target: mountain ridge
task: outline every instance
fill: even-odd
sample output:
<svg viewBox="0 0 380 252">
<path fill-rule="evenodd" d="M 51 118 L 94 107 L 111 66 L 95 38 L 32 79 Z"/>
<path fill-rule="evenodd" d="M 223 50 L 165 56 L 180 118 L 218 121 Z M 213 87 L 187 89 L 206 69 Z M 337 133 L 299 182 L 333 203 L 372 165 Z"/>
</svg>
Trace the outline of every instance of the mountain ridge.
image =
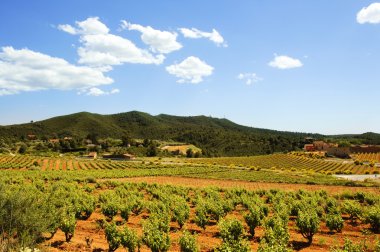
<svg viewBox="0 0 380 252">
<path fill-rule="evenodd" d="M 305 137 L 309 136 L 319 139 L 330 137 L 321 134 L 281 131 L 243 126 L 224 118 L 214 118 L 202 115 L 198 116 L 176 116 L 161 114 L 154 116 L 147 113 L 136 111 L 106 115 L 94 113 L 82 112 L 49 118 L 44 120 L 23 124 L 0 126 L 0 138 L 20 139 L 30 134 L 36 135 L 40 138 L 47 138 L 71 136 L 78 138 L 84 138 L 89 134 L 94 134 L 101 138 L 111 137 L 118 138 L 127 135 L 133 138 L 163 140 L 171 140 L 193 144 L 205 150 L 211 155 L 225 155 L 234 156 L 264 154 L 296 150 L 303 147 Z M 380 144 L 380 134 L 368 132 L 363 134 L 350 134 L 350 138 L 357 138 L 373 144 Z M 329 136 L 335 138 L 348 138 L 347 136 Z"/>
</svg>

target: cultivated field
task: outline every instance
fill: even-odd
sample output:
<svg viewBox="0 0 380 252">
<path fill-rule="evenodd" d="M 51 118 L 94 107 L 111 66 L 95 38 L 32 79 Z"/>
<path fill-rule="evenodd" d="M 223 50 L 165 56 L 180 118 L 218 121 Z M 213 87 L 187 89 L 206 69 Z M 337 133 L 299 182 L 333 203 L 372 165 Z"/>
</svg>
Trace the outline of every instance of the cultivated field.
<svg viewBox="0 0 380 252">
<path fill-rule="evenodd" d="M 173 158 L 147 158 L 135 161 L 114 161 L 92 160 L 64 157 L 56 158 L 32 156 L 0 156 L 0 213 L 3 239 L 7 240 L 7 233 L 15 233 L 16 240 L 10 240 L 10 244 L 19 239 L 29 246 L 36 246 L 43 250 L 52 251 L 124 251 L 127 247 L 133 252 L 140 245 L 140 251 L 181 251 L 185 245 L 205 251 L 328 251 L 345 245 L 353 247 L 349 240 L 362 249 L 357 251 L 377 251 L 377 234 L 380 230 L 380 192 L 377 182 L 353 182 L 326 175 L 338 170 L 365 173 L 365 168 L 374 173 L 376 168 L 365 165 L 340 164 L 336 162 L 284 154 L 266 156 L 234 158 L 195 159 Z M 9 215 L 13 216 L 12 225 L 8 225 Z"/>
</svg>

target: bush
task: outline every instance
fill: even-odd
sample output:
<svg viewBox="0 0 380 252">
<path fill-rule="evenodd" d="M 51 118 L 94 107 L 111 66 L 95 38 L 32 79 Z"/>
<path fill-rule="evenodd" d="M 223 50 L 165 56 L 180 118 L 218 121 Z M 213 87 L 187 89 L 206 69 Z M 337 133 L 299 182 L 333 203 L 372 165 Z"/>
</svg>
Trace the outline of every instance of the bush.
<svg viewBox="0 0 380 252">
<path fill-rule="evenodd" d="M 131 214 L 133 207 L 133 205 L 129 203 L 127 203 L 123 204 L 120 208 L 120 214 L 123 219 L 125 219 L 126 222 L 128 222 L 130 214 Z"/>
<path fill-rule="evenodd" d="M 311 245 L 314 234 L 318 231 L 319 227 L 320 220 L 316 211 L 314 208 L 307 208 L 309 209 L 304 209 L 299 212 L 298 217 L 296 221 L 296 224 L 299 229 L 299 230 L 303 237 L 307 239 L 309 244 Z"/>
<path fill-rule="evenodd" d="M 67 242 L 69 242 L 72 238 L 74 235 L 76 224 L 75 214 L 73 213 L 69 213 L 61 219 L 60 228 L 65 234 L 66 243 Z"/>
<path fill-rule="evenodd" d="M 261 209 L 257 208 L 250 208 L 249 213 L 244 216 L 244 218 L 249 228 L 249 229 L 250 234 L 253 238 L 255 234 L 255 228 L 261 225 L 262 219 L 264 218 L 264 214 L 262 213 Z"/>
<path fill-rule="evenodd" d="M 340 214 L 328 214 L 326 217 L 326 225 L 332 233 L 334 231 L 339 232 L 343 229 L 343 225 L 344 221 Z"/>
<path fill-rule="evenodd" d="M 127 252 L 134 252 L 139 245 L 139 239 L 136 233 L 137 232 L 135 232 L 127 227 L 120 233 L 121 239 L 121 245 L 129 251 Z"/>
<path fill-rule="evenodd" d="M 176 200 L 173 201 L 172 214 L 173 212 L 173 220 L 178 222 L 179 225 L 182 230 L 182 228 L 183 226 L 189 218 L 190 213 L 190 209 L 186 201 L 181 197 L 177 197 Z"/>
<path fill-rule="evenodd" d="M 109 245 L 109 252 L 112 252 L 119 248 L 121 244 L 121 236 L 118 230 L 117 231 L 117 227 L 114 222 L 111 224 L 107 224 L 105 229 L 105 233 L 106 239 Z"/>
<path fill-rule="evenodd" d="M 85 193 L 82 193 L 78 195 L 77 194 L 76 201 L 74 204 L 75 210 L 75 217 L 78 219 L 83 220 L 87 220 L 91 215 L 95 209 L 96 204 L 95 201 L 94 197 Z"/>
<path fill-rule="evenodd" d="M 355 222 L 357 218 L 361 216 L 362 210 L 361 206 L 357 201 L 349 200 L 345 200 L 343 204 L 342 212 L 348 214 L 349 214 L 349 216 L 351 223 Z"/>
<path fill-rule="evenodd" d="M 200 251 L 196 241 L 196 237 L 192 235 L 187 231 L 185 231 L 179 240 L 180 247 L 180 251 L 183 252 L 198 252 Z"/>
<path fill-rule="evenodd" d="M 109 202 L 103 203 L 101 207 L 101 210 L 104 215 L 111 220 L 113 219 L 113 217 L 117 215 L 118 211 L 118 204 L 115 202 L 111 201 Z"/>
<path fill-rule="evenodd" d="M 1 246 L 4 251 L 11 251 L 19 246 L 28 247 L 33 247 L 41 238 L 41 234 L 50 232 L 55 233 L 59 224 L 54 208 L 50 208 L 46 198 L 39 190 L 31 186 L 23 186 L 19 187 L 9 186 L 4 186 L 0 183 L 0 236 L 2 237 Z M 6 240 L 7 235 L 4 234 L 8 234 L 13 239 Z"/>
<path fill-rule="evenodd" d="M 274 217 L 268 219 L 265 223 L 265 231 L 263 239 L 261 241 L 260 245 L 259 250 L 264 251 L 271 251 L 270 248 L 276 249 L 280 249 L 278 251 L 287 251 L 287 247 L 289 240 L 290 236 L 288 230 L 288 222 L 284 222 L 284 221 L 280 216 L 276 215 L 272 216 Z M 278 250 L 271 250 L 273 251 L 277 251 Z"/>
<path fill-rule="evenodd" d="M 197 225 L 205 230 L 206 226 L 207 225 L 209 220 L 207 215 L 205 206 L 202 204 L 198 203 L 196 209 L 196 215 L 195 222 Z"/>
<path fill-rule="evenodd" d="M 222 219 L 218 224 L 220 231 L 220 235 L 223 241 L 223 243 L 217 249 L 217 251 L 226 252 L 231 251 L 246 252 L 250 251 L 250 249 L 249 245 L 245 239 L 244 238 L 244 229 L 242 223 L 238 220 L 234 219 L 226 220 Z"/>
<path fill-rule="evenodd" d="M 357 244 L 355 244 L 350 240 L 346 238 L 345 239 L 344 244 L 342 248 L 336 247 L 332 248 L 331 252 L 360 252 L 367 251 L 367 247 L 365 243 L 365 241 Z"/>
<path fill-rule="evenodd" d="M 380 229 L 380 204 L 373 206 L 370 208 L 368 210 L 365 214 L 365 218 L 364 219 L 365 223 L 366 223 L 370 224 L 371 228 L 374 232 L 379 233 Z"/>
<path fill-rule="evenodd" d="M 144 223 L 143 228 L 143 234 L 142 241 L 150 248 L 152 252 L 165 252 L 169 250 L 170 244 L 170 238 L 168 233 L 169 231 L 169 225 L 168 221 L 163 220 L 164 222 L 162 223 L 162 219 L 158 217 L 153 215 Z"/>
</svg>

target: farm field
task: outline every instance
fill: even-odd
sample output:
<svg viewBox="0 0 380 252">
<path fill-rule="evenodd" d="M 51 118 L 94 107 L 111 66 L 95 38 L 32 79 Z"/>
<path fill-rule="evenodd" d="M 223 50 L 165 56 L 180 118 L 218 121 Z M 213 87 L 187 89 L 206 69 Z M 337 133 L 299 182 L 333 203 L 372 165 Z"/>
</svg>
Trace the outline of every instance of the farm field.
<svg viewBox="0 0 380 252">
<path fill-rule="evenodd" d="M 300 190 L 314 191 L 325 190 L 333 195 L 345 193 L 360 192 L 372 193 L 376 194 L 380 192 L 378 187 L 342 186 L 337 185 L 299 184 L 285 183 L 263 182 L 253 182 L 242 180 L 222 179 L 209 179 L 192 177 L 188 177 L 180 176 L 182 177 L 166 176 L 148 176 L 146 177 L 114 178 L 98 179 L 99 182 L 113 181 L 125 183 L 125 182 L 132 183 L 143 183 L 165 185 L 179 186 L 193 188 L 205 188 L 212 187 L 224 189 L 237 189 L 254 191 L 259 190 L 280 190 L 288 192 L 292 192 Z"/>
<path fill-rule="evenodd" d="M 375 162 L 380 163 L 380 153 L 360 153 L 355 155 L 355 159 L 360 161 L 363 162 Z"/>
<path fill-rule="evenodd" d="M 13 208 L 6 207 L 7 202 L 16 201 L 21 211 L 11 214 L 35 213 L 28 218 L 17 220 L 14 229 L 30 226 L 33 230 L 25 229 L 30 234 L 43 228 L 43 240 L 29 244 L 45 251 L 125 251 L 123 246 L 140 244 L 140 251 L 156 251 L 151 248 L 159 243 L 166 248 L 158 251 L 180 251 L 180 239 L 194 242 L 201 251 L 223 251 L 224 246 L 236 248 L 228 251 L 271 251 L 273 245 L 293 251 L 328 251 L 334 247 L 342 247 L 346 238 L 357 244 L 365 240 L 369 251 L 375 251 L 379 229 L 369 216 L 380 214 L 380 192 L 378 184 L 369 181 L 353 182 L 336 178 L 323 172 L 302 168 L 309 164 L 319 165 L 322 160 L 307 159 L 285 154 L 238 158 L 189 159 L 179 158 L 146 158 L 134 161 L 113 161 L 78 159 L 67 157 L 12 156 L 0 155 L 0 201 L 2 205 L 0 216 L 9 215 Z M 303 210 L 306 214 L 315 211 L 317 228 L 311 244 L 303 237 L 297 224 Z M 228 230 L 235 226 L 240 228 L 235 241 L 222 235 L 236 231 Z M 329 230 L 332 217 L 339 230 Z M 129 237 L 129 243 L 121 243 L 118 237 Z M 249 225 L 257 226 L 253 237 Z M 29 220 L 39 225 L 29 224 L 25 226 L 24 222 Z M 162 237 L 166 239 L 152 240 L 147 237 Z M 333 171 L 332 167 L 324 166 L 326 171 Z M 354 218 L 350 207 L 356 207 Z M 249 221 L 251 217 L 257 218 L 254 224 Z M 285 162 L 283 168 L 279 165 L 281 161 Z M 334 167 L 336 163 L 326 162 Z"/>
<path fill-rule="evenodd" d="M 95 160 L 65 157 L 57 158 L 30 156 L 18 156 L 0 155 L 0 168 L 5 171 L 15 174 L 19 171 L 25 172 L 31 176 L 37 176 L 41 171 L 44 176 L 57 176 L 62 177 L 74 175 L 78 178 L 82 179 L 89 176 L 96 178 L 117 178 L 151 176 L 176 176 L 228 180 L 240 180 L 254 182 L 262 182 L 308 184 L 341 185 L 360 185 L 371 186 L 375 184 L 371 181 L 359 182 L 353 182 L 331 176 L 331 174 L 362 174 L 365 170 L 369 173 L 376 173 L 379 168 L 366 165 L 338 164 L 335 162 L 330 162 L 283 154 L 275 154 L 266 156 L 231 158 L 192 159 L 178 158 L 146 158 L 135 161 L 125 161 Z"/>
<path fill-rule="evenodd" d="M 347 163 L 343 160 L 339 161 L 328 159 L 317 159 L 294 155 L 292 154 L 274 154 L 268 155 L 246 157 L 229 157 L 198 159 L 191 159 L 191 163 L 216 164 L 234 167 L 248 167 L 254 169 L 264 169 L 281 170 L 304 171 L 311 171 L 326 174 L 366 174 L 379 173 L 380 169 L 377 167 L 372 167 L 368 165 L 357 165 L 353 163 Z"/>
<path fill-rule="evenodd" d="M 113 181 L 71 182 L 36 179 L 29 183 L 15 183 L 9 188 L 1 187 L 2 197 L 21 197 L 21 201 L 26 199 L 19 194 L 34 195 L 39 198 L 39 205 L 27 204 L 28 211 L 35 211 L 38 215 L 32 217 L 38 219 L 41 213 L 48 223 L 53 237 L 37 245 L 43 250 L 50 251 L 108 251 L 112 238 L 127 230 L 143 241 L 140 251 L 151 251 L 152 242 L 147 238 L 155 233 L 162 237 L 168 237 L 167 242 L 160 240 L 167 249 L 162 251 L 180 251 L 180 239 L 187 230 L 201 251 L 210 251 L 227 246 L 229 242 L 237 242 L 249 251 L 266 248 L 272 243 L 296 251 L 328 251 L 334 246 L 342 247 L 345 239 L 349 239 L 357 245 L 365 239 L 370 252 L 375 249 L 377 236 L 371 224 L 363 217 L 354 217 L 350 219 L 350 205 L 355 204 L 362 216 L 379 208 L 379 193 L 374 193 L 354 191 L 337 194 L 331 194 L 324 190 L 310 191 L 303 190 L 289 191 L 273 189 L 248 190 L 235 188 L 227 189 L 215 187 L 187 187 L 168 185 L 158 185 L 154 183 L 133 183 Z M 311 215 L 314 211 L 317 217 L 318 227 L 310 245 L 302 235 L 297 226 L 297 219 L 304 212 Z M 231 231 L 229 222 L 240 223 L 241 229 L 235 241 L 229 241 L 223 237 L 223 230 Z M 332 215 L 342 217 L 343 226 L 339 232 L 329 230 L 325 222 Z M 246 217 L 257 213 L 260 221 L 257 225 L 253 238 Z M 121 244 L 116 242 L 116 251 L 124 251 Z M 274 233 L 275 237 L 268 235 L 274 230 L 281 233 Z M 106 233 L 113 228 L 113 232 L 107 237 Z M 1 182 L 9 181 L 3 175 Z M 276 235 L 280 235 L 284 239 L 279 239 Z M 46 237 L 52 236 L 46 233 Z M 70 241 L 66 241 L 68 236 Z"/>
</svg>

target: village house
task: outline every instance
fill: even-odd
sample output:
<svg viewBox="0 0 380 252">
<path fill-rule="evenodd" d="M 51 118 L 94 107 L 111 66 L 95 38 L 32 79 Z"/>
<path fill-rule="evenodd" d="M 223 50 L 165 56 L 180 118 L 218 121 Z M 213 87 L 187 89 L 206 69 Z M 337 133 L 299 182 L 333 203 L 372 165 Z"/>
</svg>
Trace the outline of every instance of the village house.
<svg viewBox="0 0 380 252">
<path fill-rule="evenodd" d="M 304 146 L 304 150 L 308 152 L 316 151 L 315 150 L 315 148 L 313 144 L 305 144 Z"/>
</svg>

